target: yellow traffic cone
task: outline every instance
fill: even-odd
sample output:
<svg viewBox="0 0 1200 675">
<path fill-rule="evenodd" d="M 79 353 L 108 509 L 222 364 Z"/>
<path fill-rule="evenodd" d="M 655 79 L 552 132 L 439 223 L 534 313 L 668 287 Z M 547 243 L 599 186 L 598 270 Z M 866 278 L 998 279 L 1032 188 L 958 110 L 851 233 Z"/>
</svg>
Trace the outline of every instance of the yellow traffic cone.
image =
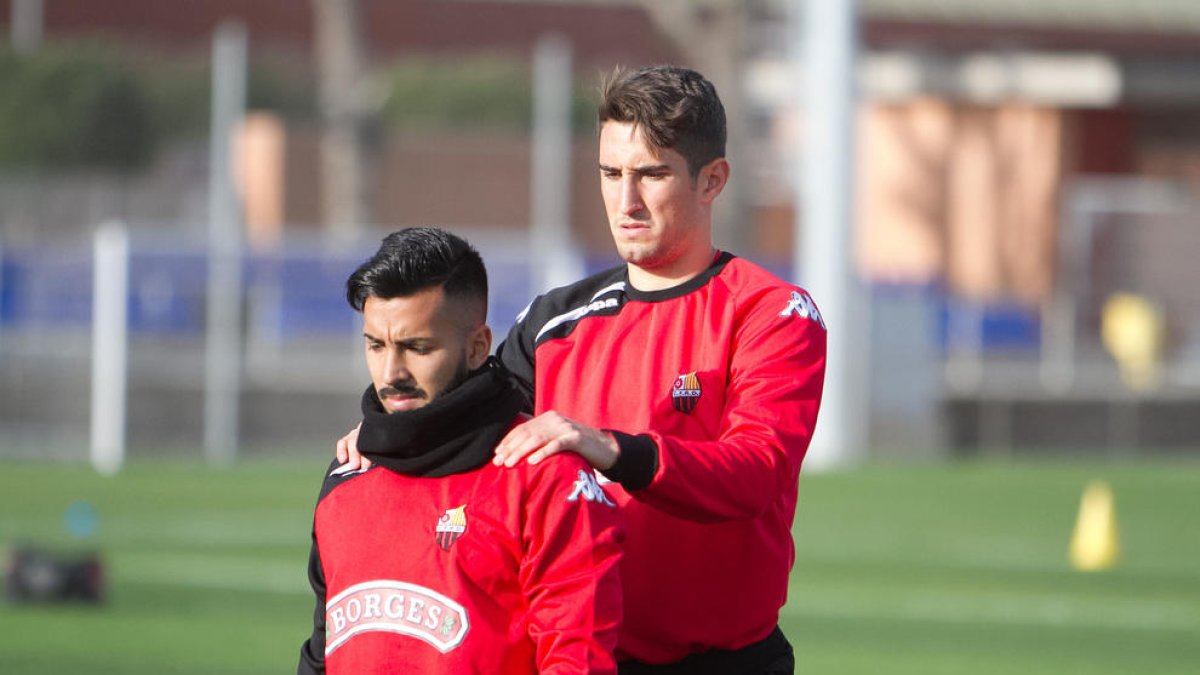
<svg viewBox="0 0 1200 675">
<path fill-rule="evenodd" d="M 1104 480 L 1095 480 L 1088 484 L 1082 496 L 1079 512 L 1070 547 L 1070 560 L 1073 567 L 1081 571 L 1098 571 L 1108 569 L 1115 565 L 1119 549 L 1114 500 L 1110 486 Z"/>
</svg>

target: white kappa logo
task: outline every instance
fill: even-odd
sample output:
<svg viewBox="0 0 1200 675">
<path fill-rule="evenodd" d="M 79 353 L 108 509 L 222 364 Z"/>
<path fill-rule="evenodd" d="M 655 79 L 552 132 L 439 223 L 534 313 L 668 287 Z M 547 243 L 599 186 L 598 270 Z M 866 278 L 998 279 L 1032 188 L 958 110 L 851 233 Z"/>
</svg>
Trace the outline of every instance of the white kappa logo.
<svg viewBox="0 0 1200 675">
<path fill-rule="evenodd" d="M 587 501 L 601 503 L 611 507 L 615 506 L 615 503 L 611 501 L 603 489 L 597 481 L 595 475 L 579 469 L 578 474 L 578 479 L 575 481 L 573 490 L 567 501 L 578 501 L 581 497 Z"/>
<path fill-rule="evenodd" d="M 782 317 L 787 317 L 793 313 L 802 318 L 807 318 L 819 324 L 825 330 L 825 325 L 819 312 L 810 297 L 806 294 L 795 291 L 793 291 L 790 297 L 787 305 L 778 315 Z"/>
</svg>

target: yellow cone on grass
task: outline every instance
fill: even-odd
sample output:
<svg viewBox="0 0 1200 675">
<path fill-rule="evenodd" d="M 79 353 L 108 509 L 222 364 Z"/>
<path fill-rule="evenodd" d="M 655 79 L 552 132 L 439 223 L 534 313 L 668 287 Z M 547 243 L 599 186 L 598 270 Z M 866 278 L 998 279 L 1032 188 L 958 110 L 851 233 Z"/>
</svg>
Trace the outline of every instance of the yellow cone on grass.
<svg viewBox="0 0 1200 675">
<path fill-rule="evenodd" d="M 1073 567 L 1081 571 L 1097 571 L 1110 568 L 1116 564 L 1119 548 L 1118 533 L 1113 494 L 1107 482 L 1097 479 L 1088 484 L 1082 496 L 1079 513 L 1070 545 L 1070 560 Z"/>
</svg>

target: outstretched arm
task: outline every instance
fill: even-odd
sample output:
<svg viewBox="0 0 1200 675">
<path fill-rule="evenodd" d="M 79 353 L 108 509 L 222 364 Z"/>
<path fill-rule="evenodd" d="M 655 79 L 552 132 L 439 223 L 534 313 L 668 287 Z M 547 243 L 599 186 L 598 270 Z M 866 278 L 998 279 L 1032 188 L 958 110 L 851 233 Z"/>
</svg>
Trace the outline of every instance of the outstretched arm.
<svg viewBox="0 0 1200 675">
<path fill-rule="evenodd" d="M 823 388 L 826 348 L 825 330 L 814 310 L 811 314 L 780 313 L 777 295 L 740 325 L 730 357 L 719 427 L 711 439 L 680 438 L 652 429 L 603 430 L 591 428 L 552 412 L 544 414 L 513 430 L 498 447 L 497 463 L 511 466 L 527 458 L 533 462 L 563 450 L 575 451 L 635 497 L 683 519 L 706 522 L 752 518 L 774 503 L 778 495 L 793 489 L 814 428 Z"/>
<path fill-rule="evenodd" d="M 618 443 L 612 435 L 566 417 L 554 411 L 548 411 L 513 428 L 498 444 L 493 464 L 513 467 L 523 458 L 531 464 L 535 464 L 552 455 L 564 451 L 572 451 L 582 456 L 593 467 L 602 471 L 609 469 L 618 461 L 620 450 Z"/>
</svg>

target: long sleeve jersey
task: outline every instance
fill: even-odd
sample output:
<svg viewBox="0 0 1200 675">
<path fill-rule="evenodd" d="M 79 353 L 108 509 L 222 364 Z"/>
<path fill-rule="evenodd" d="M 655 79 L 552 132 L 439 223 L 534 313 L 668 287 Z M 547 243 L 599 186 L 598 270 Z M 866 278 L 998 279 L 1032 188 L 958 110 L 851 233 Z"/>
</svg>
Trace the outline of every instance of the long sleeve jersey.
<svg viewBox="0 0 1200 675">
<path fill-rule="evenodd" d="M 822 392 L 826 350 L 825 326 L 808 294 L 744 260 L 722 252 L 704 273 L 675 288 L 645 293 L 630 286 L 623 266 L 538 297 L 518 320 L 497 355 L 521 382 L 537 413 L 552 410 L 589 425 L 611 431 L 622 449 L 618 465 L 605 473 L 618 483 L 608 487 L 625 514 L 627 539 L 621 565 L 625 617 L 619 635 L 617 657 L 665 664 L 711 648 L 737 649 L 766 637 L 777 623 L 794 557 L 791 529 L 796 505 L 799 471 L 815 425 Z"/>
<path fill-rule="evenodd" d="M 315 513 L 309 577 L 317 596 L 313 634 L 302 648 L 298 673 L 399 674 L 615 674 L 612 653 L 621 612 L 617 564 L 622 534 L 618 512 L 581 458 L 565 454 L 561 459 L 511 472 L 488 464 L 468 472 L 438 478 L 412 477 L 379 466 L 349 475 L 334 469 L 325 480 Z"/>
</svg>

